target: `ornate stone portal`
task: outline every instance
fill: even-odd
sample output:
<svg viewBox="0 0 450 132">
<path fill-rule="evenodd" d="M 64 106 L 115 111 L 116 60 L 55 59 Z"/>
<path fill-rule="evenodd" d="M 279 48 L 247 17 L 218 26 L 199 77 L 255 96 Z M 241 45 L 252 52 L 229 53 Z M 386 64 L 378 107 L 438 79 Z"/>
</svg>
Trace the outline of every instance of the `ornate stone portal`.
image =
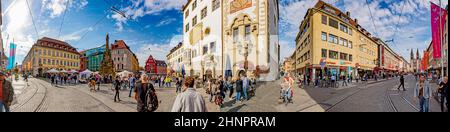
<svg viewBox="0 0 450 132">
<path fill-rule="evenodd" d="M 102 61 L 100 67 L 100 74 L 104 76 L 105 75 L 115 75 L 115 71 L 113 65 L 114 64 L 112 59 L 111 56 L 111 52 L 109 46 L 109 34 L 107 34 L 106 39 L 106 47 L 103 60 Z"/>
</svg>

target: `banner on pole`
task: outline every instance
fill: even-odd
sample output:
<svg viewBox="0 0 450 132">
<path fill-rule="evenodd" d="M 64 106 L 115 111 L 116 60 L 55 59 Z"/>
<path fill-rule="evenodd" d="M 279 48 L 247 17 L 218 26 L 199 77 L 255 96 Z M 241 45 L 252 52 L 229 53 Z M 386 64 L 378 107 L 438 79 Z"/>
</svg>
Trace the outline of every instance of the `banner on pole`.
<svg viewBox="0 0 450 132">
<path fill-rule="evenodd" d="M 11 43 L 10 46 L 10 53 L 9 62 L 8 60 L 9 64 L 6 69 L 9 70 L 13 69 L 14 67 L 15 62 L 16 50 L 17 45 L 13 43 Z"/>
<path fill-rule="evenodd" d="M 432 34 L 432 38 L 433 44 L 432 42 L 433 50 L 433 58 L 440 58 L 442 57 L 441 52 L 442 45 L 441 42 L 442 33 L 441 29 L 444 25 L 445 23 L 445 19 L 447 16 L 446 10 L 437 5 L 430 1 L 431 9 L 431 22 Z M 440 14 L 442 15 L 440 18 Z"/>
</svg>

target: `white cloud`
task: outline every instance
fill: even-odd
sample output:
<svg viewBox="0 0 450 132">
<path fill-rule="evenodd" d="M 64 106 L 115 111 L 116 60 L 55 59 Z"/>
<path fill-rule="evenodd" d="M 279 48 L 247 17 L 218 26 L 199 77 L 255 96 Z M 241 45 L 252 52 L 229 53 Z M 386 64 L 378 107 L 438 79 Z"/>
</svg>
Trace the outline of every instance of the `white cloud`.
<svg viewBox="0 0 450 132">
<path fill-rule="evenodd" d="M 167 18 L 169 19 L 165 19 L 159 22 L 156 26 L 157 27 L 164 26 L 169 24 L 177 20 L 174 18 Z"/>
<path fill-rule="evenodd" d="M 50 11 L 50 17 L 53 18 L 57 17 L 63 14 L 67 7 L 70 8 L 72 7 L 78 9 L 76 10 L 82 9 L 89 4 L 87 0 L 43 0 L 41 5 L 43 10 L 47 10 Z"/>
<path fill-rule="evenodd" d="M 173 36 L 169 43 L 165 44 L 141 44 L 141 45 L 137 52 L 135 52 L 139 62 L 140 66 L 145 66 L 145 63 L 150 55 L 151 55 L 156 59 L 161 60 L 165 60 L 166 62 L 166 56 L 172 48 L 176 46 L 178 43 L 182 41 L 182 35 L 177 35 Z"/>
<path fill-rule="evenodd" d="M 132 5 L 119 9 L 124 12 L 127 17 L 132 20 L 135 20 L 146 15 L 158 15 L 160 12 L 170 10 L 180 10 L 183 5 L 188 1 L 186 0 L 131 0 Z M 123 29 L 123 25 L 128 20 L 115 13 L 112 18 L 116 20 L 116 24 L 115 24 L 118 31 L 122 31 Z"/>
<path fill-rule="evenodd" d="M 81 39 L 82 35 L 83 35 L 87 32 L 89 31 L 93 31 L 93 28 L 91 27 L 89 28 L 85 28 L 74 32 L 63 36 L 61 38 L 62 41 L 68 41 L 73 40 L 77 41 Z"/>
</svg>

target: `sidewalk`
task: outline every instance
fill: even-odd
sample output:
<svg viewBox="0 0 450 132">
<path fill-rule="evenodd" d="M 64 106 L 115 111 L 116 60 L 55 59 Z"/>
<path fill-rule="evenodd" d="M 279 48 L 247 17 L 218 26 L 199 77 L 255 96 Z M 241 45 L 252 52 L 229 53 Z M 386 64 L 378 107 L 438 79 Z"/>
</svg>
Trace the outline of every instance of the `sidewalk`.
<svg viewBox="0 0 450 132">
<path fill-rule="evenodd" d="M 276 107 L 278 111 L 283 112 L 325 112 L 327 107 L 329 107 L 344 99 L 360 90 L 359 86 L 364 86 L 366 85 L 378 83 L 388 80 L 389 79 L 380 79 L 376 81 L 372 80 L 361 82 L 356 83 L 356 81 L 352 81 L 352 83 L 348 83 L 348 86 L 342 87 L 342 81 L 339 81 L 339 88 L 324 88 L 316 87 L 311 85 L 303 88 L 298 88 L 294 89 L 293 104 L 289 104 L 286 106 L 285 104 L 281 104 Z"/>
</svg>

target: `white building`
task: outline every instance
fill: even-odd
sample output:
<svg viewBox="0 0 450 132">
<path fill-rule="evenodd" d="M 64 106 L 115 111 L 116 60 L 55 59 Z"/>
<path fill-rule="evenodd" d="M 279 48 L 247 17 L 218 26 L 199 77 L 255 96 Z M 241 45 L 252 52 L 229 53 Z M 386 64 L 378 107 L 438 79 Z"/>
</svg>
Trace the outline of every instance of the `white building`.
<svg viewBox="0 0 450 132">
<path fill-rule="evenodd" d="M 228 75 L 236 76 L 239 71 L 247 71 L 248 76 L 255 76 L 264 81 L 268 81 L 275 80 L 278 74 L 279 54 L 278 31 L 278 23 L 279 17 L 278 0 L 188 0 L 187 4 L 183 7 L 184 21 L 184 33 L 183 46 L 185 50 L 183 64 L 186 69 L 187 75 L 208 76 Z"/>
</svg>

